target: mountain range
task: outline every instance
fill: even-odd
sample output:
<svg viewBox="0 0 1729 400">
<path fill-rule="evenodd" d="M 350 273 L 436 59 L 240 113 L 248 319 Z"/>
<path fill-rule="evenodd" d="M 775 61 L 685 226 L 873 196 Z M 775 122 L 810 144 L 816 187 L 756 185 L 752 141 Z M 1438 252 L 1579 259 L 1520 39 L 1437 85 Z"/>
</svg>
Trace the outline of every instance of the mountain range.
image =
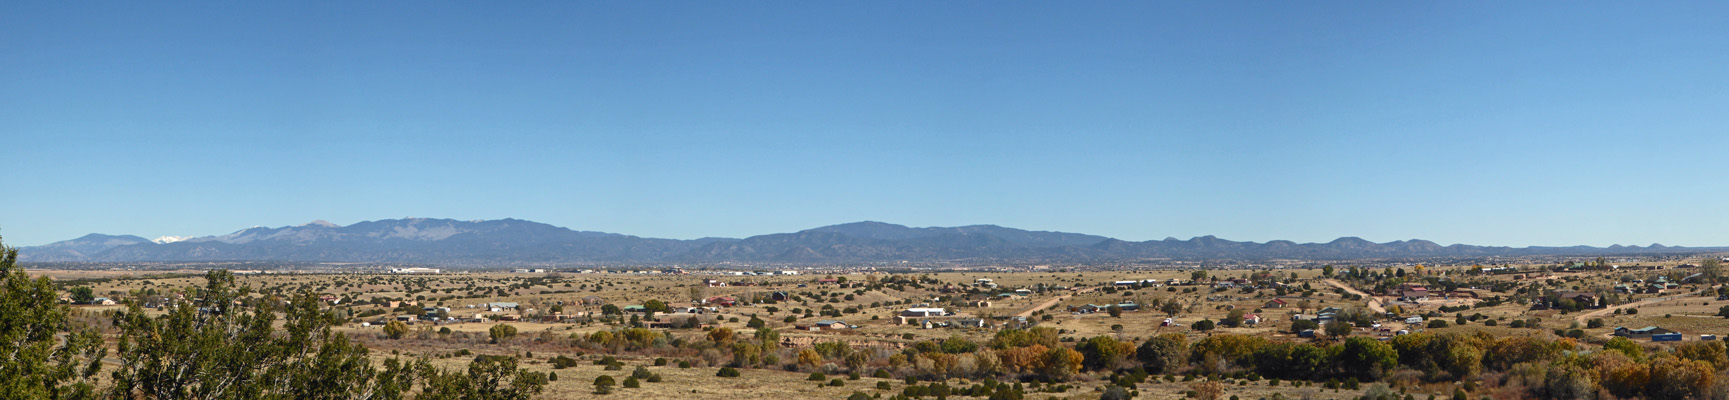
<svg viewBox="0 0 1729 400">
<path fill-rule="evenodd" d="M 742 239 L 712 238 L 685 240 L 650 238 L 603 232 L 581 231 L 519 219 L 461 221 L 449 219 L 410 218 L 360 222 L 345 227 L 322 220 L 296 226 L 247 228 L 225 235 L 151 240 L 139 236 L 91 234 L 79 238 L 21 249 L 21 260 L 41 262 L 297 261 L 306 262 L 361 262 L 466 265 L 633 263 L 676 263 L 685 264 L 730 263 L 838 264 L 903 261 L 1062 262 L 1113 262 L 1158 259 L 1201 260 L 1255 260 L 1278 259 L 1325 260 L 1436 257 L 1633 254 L 1722 251 L 1726 248 L 1694 248 L 1651 246 L 1498 247 L 1455 244 L 1446 247 L 1423 239 L 1378 243 L 1350 236 L 1325 243 L 1300 243 L 1278 240 L 1261 243 L 1225 240 L 1213 236 L 1134 242 L 1087 234 L 1026 230 L 990 225 L 919 228 L 869 221 L 827 226 L 797 232 L 760 235 Z"/>
</svg>

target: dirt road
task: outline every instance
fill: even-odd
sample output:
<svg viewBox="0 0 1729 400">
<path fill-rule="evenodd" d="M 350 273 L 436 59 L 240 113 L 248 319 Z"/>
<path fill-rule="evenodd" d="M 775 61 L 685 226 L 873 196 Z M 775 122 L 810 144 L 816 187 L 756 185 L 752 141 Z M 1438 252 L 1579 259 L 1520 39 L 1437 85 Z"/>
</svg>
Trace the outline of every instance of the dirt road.
<svg viewBox="0 0 1729 400">
<path fill-rule="evenodd" d="M 1064 300 L 1073 296 L 1073 294 L 1069 295 L 1061 295 L 1027 309 L 1015 315 L 1017 317 L 1029 317 L 1037 311 L 1042 310 L 1057 304 Z M 1076 294 L 1087 293 L 1093 291 L 1093 288 L 1075 293 Z"/>
<path fill-rule="evenodd" d="M 1367 307 L 1375 312 L 1384 314 L 1386 311 L 1382 305 L 1380 299 L 1377 298 L 1343 283 L 1333 279 L 1328 279 L 1324 281 L 1331 285 L 1345 290 L 1346 292 L 1364 297 L 1367 301 Z"/>
</svg>

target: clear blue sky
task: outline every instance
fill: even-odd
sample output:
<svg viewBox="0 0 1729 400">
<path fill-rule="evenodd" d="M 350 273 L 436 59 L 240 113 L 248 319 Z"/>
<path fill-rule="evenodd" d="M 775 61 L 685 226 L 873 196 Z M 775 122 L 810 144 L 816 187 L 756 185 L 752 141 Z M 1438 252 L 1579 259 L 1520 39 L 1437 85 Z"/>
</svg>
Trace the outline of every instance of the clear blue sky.
<svg viewBox="0 0 1729 400">
<path fill-rule="evenodd" d="M 282 226 L 323 219 L 341 224 L 406 216 L 469 219 L 521 218 L 579 229 L 668 238 L 739 237 L 869 219 L 924 227 L 981 224 L 1100 234 L 1134 241 L 1209 234 L 1236 240 L 1326 241 L 1341 236 L 1495 245 L 1729 245 L 1729 2 L 1643 2 L 656 2 L 423 2 L 171 2 L 0 2 L 0 229 L 8 245 L 38 245 L 95 232 L 147 236 L 220 234 L 255 225 Z"/>
</svg>

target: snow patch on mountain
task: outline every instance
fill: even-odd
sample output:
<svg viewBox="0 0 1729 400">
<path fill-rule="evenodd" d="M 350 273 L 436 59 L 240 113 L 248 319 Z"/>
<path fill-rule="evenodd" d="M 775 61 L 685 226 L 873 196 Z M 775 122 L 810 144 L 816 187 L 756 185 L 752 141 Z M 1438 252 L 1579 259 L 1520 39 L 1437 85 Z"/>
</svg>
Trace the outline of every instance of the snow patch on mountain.
<svg viewBox="0 0 1729 400">
<path fill-rule="evenodd" d="M 151 241 L 159 244 L 165 244 L 178 242 L 183 241 L 194 238 L 193 236 L 161 236 Z"/>
</svg>

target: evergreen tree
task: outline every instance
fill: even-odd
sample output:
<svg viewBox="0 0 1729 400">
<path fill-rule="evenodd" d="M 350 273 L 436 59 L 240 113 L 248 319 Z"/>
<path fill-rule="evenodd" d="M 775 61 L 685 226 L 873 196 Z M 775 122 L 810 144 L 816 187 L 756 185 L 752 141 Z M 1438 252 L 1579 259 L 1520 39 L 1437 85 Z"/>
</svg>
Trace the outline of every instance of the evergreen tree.
<svg viewBox="0 0 1729 400">
<path fill-rule="evenodd" d="M 43 277 L 32 280 L 23 270 L 15 267 L 19 252 L 0 243 L 0 354 L 10 355 L 0 359 L 0 396 L 8 398 L 69 399 L 95 398 L 95 388 L 92 381 L 102 366 L 100 362 L 107 352 L 98 333 L 86 328 L 72 326 L 68 321 L 70 308 L 57 303 L 58 294 L 49 278 Z"/>
</svg>

